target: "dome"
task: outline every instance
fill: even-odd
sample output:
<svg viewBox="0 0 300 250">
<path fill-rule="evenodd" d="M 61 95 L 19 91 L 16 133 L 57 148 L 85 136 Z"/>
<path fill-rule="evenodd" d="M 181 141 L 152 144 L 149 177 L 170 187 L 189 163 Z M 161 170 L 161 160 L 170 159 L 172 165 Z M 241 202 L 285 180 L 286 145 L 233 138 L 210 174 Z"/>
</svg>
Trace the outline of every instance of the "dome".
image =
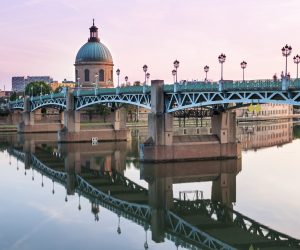
<svg viewBox="0 0 300 250">
<path fill-rule="evenodd" d="M 113 63 L 113 60 L 110 52 L 106 46 L 100 42 L 96 41 L 89 41 L 80 48 L 76 56 L 76 58 L 75 63 L 88 62 L 100 62 Z"/>
</svg>

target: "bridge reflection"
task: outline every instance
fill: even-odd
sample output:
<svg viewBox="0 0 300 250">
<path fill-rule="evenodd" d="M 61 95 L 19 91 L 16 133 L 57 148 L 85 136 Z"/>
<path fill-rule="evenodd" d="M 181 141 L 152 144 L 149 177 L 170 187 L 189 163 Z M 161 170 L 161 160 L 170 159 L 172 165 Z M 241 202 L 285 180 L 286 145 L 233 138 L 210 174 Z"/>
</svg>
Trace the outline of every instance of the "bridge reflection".
<svg viewBox="0 0 300 250">
<path fill-rule="evenodd" d="M 241 170 L 241 160 L 208 161 L 184 163 L 156 164 L 144 164 L 140 165 L 141 178 L 147 182 L 147 189 L 141 186 L 124 176 L 127 155 L 131 149 L 126 143 L 107 143 L 94 146 L 86 144 L 53 144 L 35 140 L 19 141 L 12 137 L 8 151 L 13 156 L 24 162 L 26 170 L 31 168 L 56 183 L 61 183 L 66 189 L 66 202 L 69 194 L 87 198 L 91 204 L 91 212 L 95 215 L 95 220 L 99 220 L 100 207 L 104 207 L 117 214 L 119 219 L 123 217 L 143 227 L 146 232 L 150 230 L 152 234 L 152 239 L 156 242 L 163 242 L 166 238 L 174 242 L 176 246 L 192 249 L 248 249 L 252 246 L 256 249 L 299 249 L 300 241 L 271 229 L 233 210 L 232 204 L 236 201 L 236 177 Z M 173 184 L 191 182 L 202 182 L 211 180 L 212 184 L 211 200 L 200 199 L 191 201 L 182 201 L 173 197 Z M 121 229 L 118 225 L 117 233 L 121 233 Z M 148 246 L 146 240 L 144 244 L 145 250 Z M 81 209 L 80 202 L 77 209 Z"/>
</svg>

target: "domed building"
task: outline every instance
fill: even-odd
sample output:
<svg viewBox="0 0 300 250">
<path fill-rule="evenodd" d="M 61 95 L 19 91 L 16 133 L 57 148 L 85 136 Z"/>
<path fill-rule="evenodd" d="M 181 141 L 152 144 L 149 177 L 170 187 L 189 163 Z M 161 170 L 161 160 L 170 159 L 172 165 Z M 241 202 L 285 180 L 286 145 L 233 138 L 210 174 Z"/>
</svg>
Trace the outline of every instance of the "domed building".
<svg viewBox="0 0 300 250">
<path fill-rule="evenodd" d="M 104 44 L 100 42 L 98 35 L 98 28 L 94 24 L 94 18 L 93 20 L 93 24 L 90 28 L 90 36 L 87 43 L 84 44 L 79 50 L 76 56 L 75 65 L 75 81 L 79 84 L 84 87 L 95 87 L 95 82 L 98 87 L 113 87 L 113 65 L 114 67 L 112 56 L 108 48 Z"/>
</svg>

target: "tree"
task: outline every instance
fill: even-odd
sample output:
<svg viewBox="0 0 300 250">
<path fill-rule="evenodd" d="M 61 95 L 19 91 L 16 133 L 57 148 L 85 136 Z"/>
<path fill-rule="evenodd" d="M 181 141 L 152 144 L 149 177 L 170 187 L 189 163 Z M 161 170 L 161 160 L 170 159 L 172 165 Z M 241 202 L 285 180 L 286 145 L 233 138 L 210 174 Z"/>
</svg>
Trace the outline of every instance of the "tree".
<svg viewBox="0 0 300 250">
<path fill-rule="evenodd" d="M 10 96 L 10 101 L 14 101 L 18 99 L 17 93 L 14 91 Z"/>
<path fill-rule="evenodd" d="M 47 83 L 40 81 L 38 82 L 32 82 L 27 85 L 25 89 L 25 94 L 29 96 L 36 96 L 41 95 L 50 94 L 51 90 L 51 88 Z"/>
</svg>

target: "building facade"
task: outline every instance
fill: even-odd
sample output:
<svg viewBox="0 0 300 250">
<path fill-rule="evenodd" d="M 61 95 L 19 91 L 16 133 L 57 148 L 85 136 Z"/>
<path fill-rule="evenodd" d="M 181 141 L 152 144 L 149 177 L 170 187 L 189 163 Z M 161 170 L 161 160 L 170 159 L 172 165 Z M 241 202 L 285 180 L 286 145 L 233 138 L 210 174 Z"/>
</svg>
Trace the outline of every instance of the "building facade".
<svg viewBox="0 0 300 250">
<path fill-rule="evenodd" d="M 75 80 L 79 86 L 86 87 L 96 87 L 94 86 L 103 87 L 113 87 L 113 60 L 110 52 L 104 44 L 100 42 L 98 35 L 98 28 L 94 24 L 94 19 L 93 24 L 90 28 L 90 36 L 87 43 L 84 44 L 79 50 L 76 56 L 75 65 Z"/>
<path fill-rule="evenodd" d="M 72 81 L 67 81 L 69 80 L 63 79 L 65 80 L 61 82 L 55 81 L 54 81 L 48 85 L 50 86 L 52 91 L 54 91 L 58 88 L 61 87 L 65 87 L 74 88 L 76 85 L 76 83 Z"/>
<path fill-rule="evenodd" d="M 27 76 L 26 78 L 23 76 L 18 76 L 16 77 L 12 77 L 12 90 L 17 92 L 22 91 L 24 91 L 24 89 L 29 83 L 34 82 L 40 82 L 38 81 L 44 82 L 48 84 L 52 82 L 53 82 L 53 78 L 52 78 L 49 76 Z"/>
</svg>

